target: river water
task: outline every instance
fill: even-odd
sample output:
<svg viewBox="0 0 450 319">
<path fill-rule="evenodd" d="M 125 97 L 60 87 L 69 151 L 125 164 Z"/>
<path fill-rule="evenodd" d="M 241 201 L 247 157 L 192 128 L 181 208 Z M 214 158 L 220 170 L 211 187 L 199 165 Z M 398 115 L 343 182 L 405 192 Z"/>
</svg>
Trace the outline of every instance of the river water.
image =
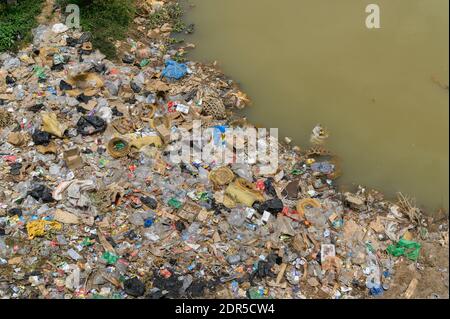
<svg viewBox="0 0 450 319">
<path fill-rule="evenodd" d="M 194 7 L 188 9 L 186 21 L 195 23 L 196 29 L 193 35 L 184 37 L 186 41 L 195 43 L 197 47 L 190 55 L 191 59 L 207 62 L 218 61 L 221 69 L 238 82 L 254 103 L 242 113 L 252 122 L 261 126 L 279 128 L 279 137 L 290 136 L 300 147 L 308 147 L 311 129 L 319 122 L 331 132 L 327 147 L 340 156 L 343 174 L 338 183 L 342 189 L 354 189 L 358 183 L 381 190 L 392 199 L 398 190 L 416 198 L 418 204 L 429 212 L 449 207 L 449 174 L 448 39 L 448 0 L 280 0 L 188 0 Z M 366 5 L 376 2 L 380 9 L 380 29 L 366 28 Z"/>
</svg>

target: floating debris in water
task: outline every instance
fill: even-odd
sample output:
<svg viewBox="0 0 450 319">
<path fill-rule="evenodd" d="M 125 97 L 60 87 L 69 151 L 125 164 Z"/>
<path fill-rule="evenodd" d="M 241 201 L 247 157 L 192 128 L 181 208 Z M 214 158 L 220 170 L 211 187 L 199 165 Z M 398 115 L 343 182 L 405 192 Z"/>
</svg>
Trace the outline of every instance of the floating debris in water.
<svg viewBox="0 0 450 319">
<path fill-rule="evenodd" d="M 312 131 L 310 141 L 312 144 L 319 145 L 324 144 L 326 140 L 329 136 L 329 134 L 327 130 L 323 128 L 319 123 L 318 125 L 316 125 Z"/>
</svg>

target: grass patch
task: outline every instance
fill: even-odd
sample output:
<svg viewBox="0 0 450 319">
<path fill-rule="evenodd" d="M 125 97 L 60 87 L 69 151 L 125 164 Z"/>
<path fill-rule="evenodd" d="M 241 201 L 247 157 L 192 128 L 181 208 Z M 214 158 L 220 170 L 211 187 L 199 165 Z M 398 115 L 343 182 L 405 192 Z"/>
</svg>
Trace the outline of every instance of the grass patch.
<svg viewBox="0 0 450 319">
<path fill-rule="evenodd" d="M 0 52 L 8 50 L 14 51 L 17 50 L 21 43 L 25 43 L 31 40 L 31 29 L 37 25 L 36 18 L 41 11 L 43 0 L 21 0 L 15 5 L 8 5 L 1 3 L 0 6 Z"/>
<path fill-rule="evenodd" d="M 98 49 L 109 58 L 115 58 L 117 54 L 116 49 L 114 45 L 114 41 L 124 39 L 129 26 L 134 17 L 136 8 L 135 5 L 136 0 L 57 0 L 58 4 L 64 13 L 67 4 L 77 4 L 80 9 L 80 23 L 84 31 L 89 31 L 92 35 L 92 41 L 95 48 Z"/>
<path fill-rule="evenodd" d="M 158 28 L 162 27 L 164 24 L 168 23 L 172 25 L 174 32 L 182 32 L 186 27 L 182 20 L 182 17 L 184 12 L 179 3 L 173 2 L 166 5 L 160 10 L 154 13 L 149 15 L 148 20 L 149 18 L 149 26 L 151 29 Z"/>
</svg>

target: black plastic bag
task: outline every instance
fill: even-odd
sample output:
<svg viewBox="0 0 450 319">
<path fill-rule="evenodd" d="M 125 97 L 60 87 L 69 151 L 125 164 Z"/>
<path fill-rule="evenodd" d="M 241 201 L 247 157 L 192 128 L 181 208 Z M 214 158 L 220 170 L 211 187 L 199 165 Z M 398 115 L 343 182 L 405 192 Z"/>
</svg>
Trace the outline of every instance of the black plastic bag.
<svg viewBox="0 0 450 319">
<path fill-rule="evenodd" d="M 22 164 L 17 162 L 10 164 L 10 172 L 8 172 L 12 175 L 16 175 L 15 176 L 20 174 L 20 169 L 22 168 Z"/>
<path fill-rule="evenodd" d="M 19 208 L 12 208 L 8 210 L 7 213 L 10 216 L 14 216 L 16 215 L 20 217 L 21 215 L 22 217 L 22 210 Z"/>
<path fill-rule="evenodd" d="M 134 56 L 126 54 L 126 55 L 123 56 L 122 61 L 124 63 L 129 64 L 133 64 L 135 60 Z"/>
<path fill-rule="evenodd" d="M 38 130 L 34 130 L 36 131 L 32 134 L 32 139 L 35 145 L 43 145 L 47 146 L 50 142 L 51 136 L 49 133 Z"/>
<path fill-rule="evenodd" d="M 134 82 L 132 82 L 134 81 L 130 82 L 130 86 L 134 93 L 138 93 L 141 92 L 142 88 Z"/>
<path fill-rule="evenodd" d="M 97 116 L 82 116 L 77 123 L 77 129 L 78 133 L 84 136 L 90 135 L 105 131 L 107 124 L 103 119 Z"/>
<path fill-rule="evenodd" d="M 28 191 L 27 195 L 31 196 L 35 199 L 39 201 L 41 199 L 43 203 L 47 203 L 55 201 L 54 200 L 51 193 L 50 189 L 46 186 L 41 184 L 36 186 L 30 191 Z"/>
<path fill-rule="evenodd" d="M 16 80 L 15 78 L 9 75 L 7 75 L 5 79 L 7 85 L 11 85 L 15 84 Z"/>
<path fill-rule="evenodd" d="M 155 199 L 148 196 L 144 196 L 140 197 L 141 202 L 145 205 L 151 209 L 156 209 L 158 205 L 158 203 Z"/>
<path fill-rule="evenodd" d="M 253 208 L 259 212 L 261 214 L 263 214 L 265 210 L 273 214 L 276 214 L 282 211 L 284 206 L 282 201 L 278 198 L 274 198 L 266 201 L 262 203 L 258 202 L 253 203 Z"/>
<path fill-rule="evenodd" d="M 145 291 L 145 287 L 144 283 L 137 278 L 130 278 L 132 279 L 125 280 L 124 283 L 124 289 L 127 294 L 134 297 L 139 297 L 144 295 Z"/>
<path fill-rule="evenodd" d="M 73 89 L 72 85 L 71 85 L 65 81 L 63 80 L 61 80 L 59 84 L 59 86 L 60 90 L 64 91 L 65 90 L 71 90 Z"/>
<path fill-rule="evenodd" d="M 40 103 L 36 104 L 28 108 L 27 110 L 32 112 L 35 113 L 36 113 L 44 108 L 44 104 Z"/>
<path fill-rule="evenodd" d="M 264 181 L 265 190 L 266 194 L 270 195 L 274 197 L 277 197 L 277 194 L 275 189 L 273 185 L 273 178 L 269 178 Z"/>
</svg>

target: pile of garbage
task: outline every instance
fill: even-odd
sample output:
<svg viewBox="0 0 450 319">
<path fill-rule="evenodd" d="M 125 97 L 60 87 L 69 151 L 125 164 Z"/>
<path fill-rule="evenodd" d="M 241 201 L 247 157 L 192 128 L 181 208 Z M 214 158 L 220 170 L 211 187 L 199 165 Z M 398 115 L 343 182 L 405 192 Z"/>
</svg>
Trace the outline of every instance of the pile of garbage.
<svg viewBox="0 0 450 319">
<path fill-rule="evenodd" d="M 445 220 L 437 232 L 428 232 L 426 220 L 418 209 L 407 205 L 407 200 L 397 203 L 386 201 L 380 193 L 361 188 L 355 193 L 340 193 L 335 186 L 337 169 L 331 155 L 315 150 L 301 150 L 288 144 L 280 146 L 278 170 L 264 174 L 258 169 L 261 163 L 221 165 L 210 162 L 173 163 L 169 151 L 173 142 L 173 133 L 182 128 L 191 131 L 195 119 L 210 127 L 237 127 L 251 125 L 235 119 L 231 109 L 242 107 L 249 101 L 236 85 L 213 67 L 193 62 L 180 63 L 176 61 L 177 50 L 168 50 L 162 42 L 155 40 L 148 46 L 138 45 L 123 55 L 121 64 L 108 61 L 102 53 L 92 49 L 90 34 L 71 30 L 61 23 L 49 26 L 42 25 L 33 31 L 33 43 L 16 54 L 0 54 L 0 298 L 7 298 L 279 298 L 364 298 L 383 295 L 393 285 L 398 262 L 407 260 L 418 268 L 422 252 L 421 240 L 432 240 L 448 247 L 448 224 Z M 417 286 L 417 280 L 409 285 L 405 297 L 410 298 Z"/>
</svg>

